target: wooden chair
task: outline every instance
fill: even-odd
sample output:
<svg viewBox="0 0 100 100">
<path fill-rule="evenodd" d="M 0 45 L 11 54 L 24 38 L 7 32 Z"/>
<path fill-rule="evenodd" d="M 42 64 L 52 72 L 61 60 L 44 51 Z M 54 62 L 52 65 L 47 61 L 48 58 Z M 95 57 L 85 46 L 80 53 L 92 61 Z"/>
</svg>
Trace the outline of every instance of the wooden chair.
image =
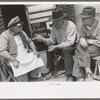
<svg viewBox="0 0 100 100">
<path fill-rule="evenodd" d="M 5 62 L 3 57 L 0 56 L 0 71 L 1 77 L 3 82 L 10 82 L 12 78 L 12 81 L 17 82 L 19 81 L 14 77 L 14 76 L 12 71 L 10 67 L 10 65 L 9 65 Z"/>
<path fill-rule="evenodd" d="M 96 57 L 95 57 L 92 59 L 96 61 L 96 63 L 95 68 L 93 76 L 93 78 L 100 81 L 100 56 Z"/>
</svg>

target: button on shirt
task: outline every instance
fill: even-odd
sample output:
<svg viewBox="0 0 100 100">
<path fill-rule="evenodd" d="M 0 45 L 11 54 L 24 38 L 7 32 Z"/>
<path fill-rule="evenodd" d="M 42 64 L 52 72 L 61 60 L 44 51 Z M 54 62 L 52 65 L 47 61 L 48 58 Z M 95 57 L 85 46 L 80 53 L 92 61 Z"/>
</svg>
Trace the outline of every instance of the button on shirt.
<svg viewBox="0 0 100 100">
<path fill-rule="evenodd" d="M 57 29 L 54 25 L 52 29 L 51 37 L 53 44 L 58 44 L 59 46 L 59 48 L 63 48 L 67 46 L 72 46 L 75 42 L 77 33 L 77 29 L 74 23 L 70 21 L 65 20 L 63 26 Z M 47 41 L 50 42 L 50 41 L 51 40 Z"/>
</svg>

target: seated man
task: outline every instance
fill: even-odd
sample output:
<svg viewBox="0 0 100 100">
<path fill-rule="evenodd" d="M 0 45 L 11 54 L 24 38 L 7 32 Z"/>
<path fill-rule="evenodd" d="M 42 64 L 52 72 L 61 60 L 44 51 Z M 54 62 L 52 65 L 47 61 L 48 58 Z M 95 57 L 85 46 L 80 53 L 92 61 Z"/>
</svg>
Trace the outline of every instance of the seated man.
<svg viewBox="0 0 100 100">
<path fill-rule="evenodd" d="M 51 35 L 51 37 L 47 39 L 47 38 L 42 37 L 41 35 L 38 35 L 34 38 L 37 40 L 43 42 L 48 46 L 47 57 L 47 67 L 49 70 L 49 71 L 48 75 L 51 76 L 55 73 L 54 68 L 55 70 L 54 66 L 55 67 L 54 63 L 55 55 L 56 54 L 62 55 L 64 58 L 64 64 L 66 72 L 66 81 L 73 81 L 72 71 L 73 69 L 73 56 L 75 49 L 76 45 L 75 47 L 75 43 L 77 34 L 77 29 L 75 25 L 72 21 L 66 20 L 65 20 L 62 9 L 58 8 L 57 8 L 55 9 L 54 9 L 52 13 L 53 21 L 53 25 Z"/>
<path fill-rule="evenodd" d="M 100 21 L 96 19 L 95 20 L 96 13 L 96 9 L 94 7 L 88 6 L 84 8 L 82 14 L 81 12 L 80 16 L 82 19 L 83 24 L 80 29 L 79 36 L 80 34 L 80 41 L 77 47 L 77 49 L 75 53 L 75 59 L 76 57 L 73 69 L 73 75 L 79 79 L 80 78 L 82 79 L 83 77 L 83 81 L 85 79 L 89 81 L 92 81 L 93 80 L 92 75 L 92 71 L 90 70 L 94 68 L 90 68 L 93 66 L 91 65 L 90 67 L 91 58 L 98 56 L 100 56 Z M 85 69 L 85 73 L 87 74 L 83 74 L 87 76 L 85 78 L 82 73 L 82 69 Z"/>
<path fill-rule="evenodd" d="M 28 76 L 29 74 L 30 78 L 40 78 L 41 76 L 41 66 L 43 66 L 43 62 L 35 48 L 35 45 L 34 44 L 24 31 L 22 30 L 22 26 L 23 22 L 20 20 L 18 16 L 17 16 L 13 18 L 12 18 L 8 24 L 8 29 L 2 33 L 1 32 L 0 41 L 0 55 L 7 60 L 10 64 L 13 71 L 14 75 L 18 80 L 19 81 L 28 81 Z"/>
</svg>

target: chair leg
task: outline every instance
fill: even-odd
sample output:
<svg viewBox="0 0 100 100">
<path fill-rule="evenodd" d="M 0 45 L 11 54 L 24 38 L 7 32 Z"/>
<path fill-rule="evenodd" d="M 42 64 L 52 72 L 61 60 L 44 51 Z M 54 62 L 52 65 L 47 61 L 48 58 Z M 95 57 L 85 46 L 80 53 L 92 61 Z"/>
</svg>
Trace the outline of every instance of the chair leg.
<svg viewBox="0 0 100 100">
<path fill-rule="evenodd" d="M 6 81 L 7 82 L 9 82 L 11 78 L 11 76 L 9 76 Z"/>
<path fill-rule="evenodd" d="M 100 74 L 100 61 L 98 61 L 98 66 L 99 76 Z"/>
<path fill-rule="evenodd" d="M 95 69 L 94 73 L 93 78 L 100 81 L 100 73 L 99 71 L 99 75 L 97 75 L 98 68 L 100 71 L 99 66 L 99 60 L 97 60 L 96 63 Z"/>
<path fill-rule="evenodd" d="M 96 60 L 96 64 L 94 72 L 94 76 L 95 76 L 97 72 L 98 62 Z"/>
<path fill-rule="evenodd" d="M 9 79 L 10 78 L 11 78 L 15 81 L 13 82 L 18 82 L 18 81 L 13 75 L 9 69 L 7 67 L 8 74 L 9 72 L 10 77 L 8 77 L 8 81 Z"/>
<path fill-rule="evenodd" d="M 6 81 L 7 77 L 2 70 L 3 69 L 0 69 L 0 73 L 1 75 L 2 81 Z"/>
<path fill-rule="evenodd" d="M 2 80 L 3 81 L 10 81 L 10 79 L 13 79 L 14 82 L 18 82 L 18 81 L 14 76 L 10 69 L 9 68 L 8 64 L 6 63 L 8 62 L 5 62 L 3 57 L 0 56 L 0 66 L 1 64 L 0 68 L 0 72 Z M 8 75 L 9 75 L 9 76 L 8 77 Z"/>
<path fill-rule="evenodd" d="M 9 75 L 7 80 L 5 81 L 10 81 L 11 77 L 12 78 L 14 82 L 18 82 L 18 81 L 14 76 L 13 74 L 8 67 L 10 67 L 4 64 L 3 66 L 7 71 L 7 72 Z"/>
</svg>

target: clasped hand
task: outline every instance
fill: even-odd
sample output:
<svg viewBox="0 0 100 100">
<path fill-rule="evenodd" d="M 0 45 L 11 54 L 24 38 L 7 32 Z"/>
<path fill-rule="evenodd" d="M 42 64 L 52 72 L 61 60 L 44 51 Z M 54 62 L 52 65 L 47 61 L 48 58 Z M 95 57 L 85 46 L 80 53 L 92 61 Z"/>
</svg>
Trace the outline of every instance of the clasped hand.
<svg viewBox="0 0 100 100">
<path fill-rule="evenodd" d="M 35 56 L 36 54 L 39 59 L 40 55 L 37 51 L 33 51 L 33 53 Z"/>
<path fill-rule="evenodd" d="M 12 62 L 14 68 L 18 68 L 19 66 L 19 62 L 16 60 Z"/>
<path fill-rule="evenodd" d="M 51 45 L 53 46 L 49 46 L 48 50 L 49 52 L 53 51 L 59 47 L 56 45 Z"/>
</svg>

